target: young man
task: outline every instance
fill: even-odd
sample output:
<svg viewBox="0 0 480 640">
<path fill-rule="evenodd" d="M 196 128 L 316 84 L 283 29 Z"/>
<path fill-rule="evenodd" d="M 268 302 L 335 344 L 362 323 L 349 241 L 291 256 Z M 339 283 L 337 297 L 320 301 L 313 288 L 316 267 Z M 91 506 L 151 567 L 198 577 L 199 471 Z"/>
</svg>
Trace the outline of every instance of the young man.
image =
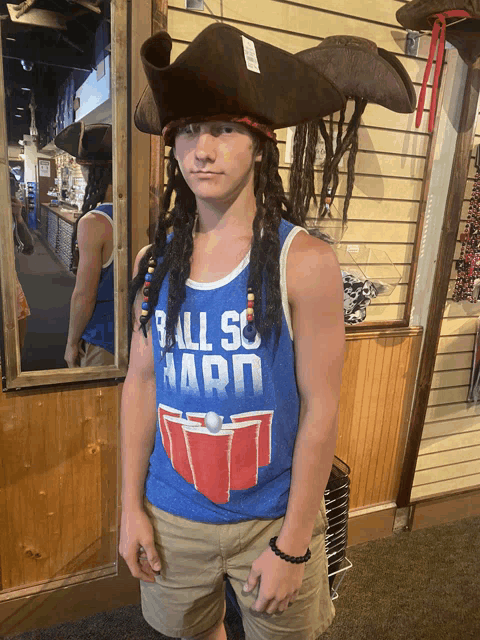
<svg viewBox="0 0 480 640">
<path fill-rule="evenodd" d="M 342 275 L 331 248 L 302 229 L 284 194 L 278 171 L 278 154 L 273 129 L 341 109 L 344 100 L 335 87 L 284 52 L 222 24 L 214 24 L 199 35 L 173 65 L 167 66 L 171 42 L 165 33 L 156 34 L 142 46 L 142 57 L 156 105 L 145 94 L 136 112 L 136 126 L 147 133 L 162 133 L 171 149 L 166 192 L 153 244 L 141 249 L 135 262 L 131 294 L 135 317 L 129 367 L 122 396 L 122 516 L 119 552 L 141 585 L 143 615 L 149 624 L 165 635 L 200 640 L 226 640 L 224 579 L 227 574 L 238 598 L 247 640 L 313 640 L 329 626 L 335 614 L 329 591 L 324 536 L 327 523 L 323 495 L 330 474 L 335 448 L 344 340 Z M 192 80 L 190 105 L 176 98 L 189 73 Z M 176 193 L 175 207 L 169 210 L 173 189 Z"/>
<path fill-rule="evenodd" d="M 72 244 L 73 256 L 78 250 L 78 265 L 74 265 L 76 272 L 76 280 L 70 306 L 69 328 L 64 358 L 69 368 L 108 365 L 114 365 L 114 297 L 113 274 L 112 127 L 108 124 L 85 125 L 80 121 L 68 126 L 55 137 L 55 145 L 75 157 L 87 182 L 81 215 L 76 222 Z"/>
</svg>

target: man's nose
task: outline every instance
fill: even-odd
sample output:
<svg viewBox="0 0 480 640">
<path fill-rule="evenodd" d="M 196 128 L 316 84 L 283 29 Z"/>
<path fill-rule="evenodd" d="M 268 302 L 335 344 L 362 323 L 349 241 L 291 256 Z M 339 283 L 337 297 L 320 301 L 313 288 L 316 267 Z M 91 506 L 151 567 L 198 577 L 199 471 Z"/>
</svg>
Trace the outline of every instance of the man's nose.
<svg viewBox="0 0 480 640">
<path fill-rule="evenodd" d="M 215 151 L 215 137 L 209 133 L 206 132 L 199 134 L 196 145 L 196 155 L 200 157 L 211 156 Z"/>
</svg>

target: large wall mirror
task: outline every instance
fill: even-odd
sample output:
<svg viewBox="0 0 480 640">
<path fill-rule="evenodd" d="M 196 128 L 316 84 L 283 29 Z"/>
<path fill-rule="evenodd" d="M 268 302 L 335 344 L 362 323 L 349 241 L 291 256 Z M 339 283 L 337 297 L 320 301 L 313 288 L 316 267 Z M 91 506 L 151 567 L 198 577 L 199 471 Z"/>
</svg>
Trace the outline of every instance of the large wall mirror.
<svg viewBox="0 0 480 640">
<path fill-rule="evenodd" d="M 12 3 L 0 0 L 0 280 L 2 317 L 1 338 L 3 388 L 8 389 L 89 380 L 123 377 L 127 369 L 127 212 L 128 208 L 127 151 L 129 144 L 129 123 L 127 103 L 127 0 L 30 0 Z M 94 216 L 102 226 L 101 271 L 95 282 L 95 300 L 92 315 L 82 320 L 81 284 L 87 282 L 85 267 L 81 278 L 73 260 L 72 239 L 83 211 L 90 168 L 75 157 L 55 145 L 55 137 L 68 126 L 81 121 L 87 129 L 92 124 L 110 125 L 112 136 L 112 160 L 109 180 L 97 167 L 96 184 L 109 184 L 100 205 L 93 207 L 104 212 Z M 73 324 L 87 322 L 84 335 L 94 336 L 90 342 L 82 339 L 78 358 L 69 362 L 67 348 Z M 92 317 L 96 328 L 92 334 Z"/>
</svg>

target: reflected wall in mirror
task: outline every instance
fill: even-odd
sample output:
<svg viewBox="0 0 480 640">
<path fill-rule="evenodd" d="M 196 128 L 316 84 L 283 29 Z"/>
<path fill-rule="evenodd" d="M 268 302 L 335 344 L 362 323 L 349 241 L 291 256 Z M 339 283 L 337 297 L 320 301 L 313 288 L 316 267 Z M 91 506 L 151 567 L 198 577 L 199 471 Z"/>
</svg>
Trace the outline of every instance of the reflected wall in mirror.
<svg viewBox="0 0 480 640">
<path fill-rule="evenodd" d="M 126 43 L 126 0 L 58 3 L 54 0 L 37 0 L 22 15 L 18 5 L 0 0 L 1 32 L 4 83 L 3 92 L 8 161 L 9 211 L 2 210 L 0 216 L 9 216 L 1 228 L 7 235 L 15 257 L 8 264 L 8 256 L 2 255 L 2 291 L 4 324 L 8 314 L 7 283 L 13 270 L 15 331 L 2 330 L 8 370 L 8 341 L 16 333 L 13 352 L 17 354 L 15 377 L 32 372 L 108 367 L 111 371 L 99 377 L 121 376 L 126 370 L 126 327 L 120 326 L 120 336 L 116 336 L 116 324 L 124 319 L 125 299 L 126 283 L 126 253 L 123 249 L 126 231 L 126 164 L 114 142 L 127 140 L 126 117 L 121 122 L 118 113 L 126 108 L 126 86 L 120 81 L 126 74 L 126 59 L 119 41 Z M 1 245 L 10 253 L 4 236 Z M 88 370 L 89 378 L 96 378 L 95 371 Z"/>
</svg>

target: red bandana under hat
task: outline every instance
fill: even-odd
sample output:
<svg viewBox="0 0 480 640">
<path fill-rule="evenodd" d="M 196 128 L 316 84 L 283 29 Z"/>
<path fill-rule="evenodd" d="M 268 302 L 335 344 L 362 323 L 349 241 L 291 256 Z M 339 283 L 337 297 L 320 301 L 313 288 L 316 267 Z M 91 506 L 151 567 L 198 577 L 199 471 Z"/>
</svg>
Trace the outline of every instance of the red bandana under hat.
<svg viewBox="0 0 480 640">
<path fill-rule="evenodd" d="M 172 146 L 174 142 L 172 134 L 176 129 L 196 122 L 219 121 L 227 121 L 239 123 L 256 130 L 270 138 L 276 143 L 277 141 L 277 137 L 272 128 L 267 125 L 258 122 L 249 116 L 233 116 L 230 114 L 217 114 L 213 116 L 194 116 L 182 119 L 172 121 L 165 126 L 162 131 L 163 136 L 167 145 Z"/>
</svg>

